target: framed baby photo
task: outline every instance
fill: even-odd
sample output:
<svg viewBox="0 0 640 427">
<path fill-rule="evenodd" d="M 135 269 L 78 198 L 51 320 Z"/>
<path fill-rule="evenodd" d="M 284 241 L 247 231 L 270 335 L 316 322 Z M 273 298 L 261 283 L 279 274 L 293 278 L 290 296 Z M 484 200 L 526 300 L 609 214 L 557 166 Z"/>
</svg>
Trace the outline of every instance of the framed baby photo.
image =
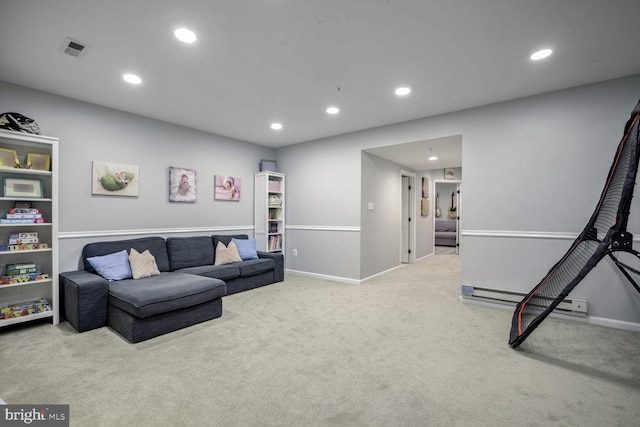
<svg viewBox="0 0 640 427">
<path fill-rule="evenodd" d="M 169 167 L 169 202 L 188 203 L 195 203 L 197 198 L 196 191 L 196 172 L 194 169 L 190 169 L 177 167 Z"/>
<path fill-rule="evenodd" d="M 92 161 L 92 195 L 109 196 L 115 196 L 138 197 L 139 181 L 139 166 L 99 161 Z"/>
<path fill-rule="evenodd" d="M 220 175 L 216 175 L 215 180 L 214 187 L 215 185 L 214 196 L 214 200 L 226 200 L 239 201 L 241 193 L 241 178 L 237 177 Z"/>
</svg>

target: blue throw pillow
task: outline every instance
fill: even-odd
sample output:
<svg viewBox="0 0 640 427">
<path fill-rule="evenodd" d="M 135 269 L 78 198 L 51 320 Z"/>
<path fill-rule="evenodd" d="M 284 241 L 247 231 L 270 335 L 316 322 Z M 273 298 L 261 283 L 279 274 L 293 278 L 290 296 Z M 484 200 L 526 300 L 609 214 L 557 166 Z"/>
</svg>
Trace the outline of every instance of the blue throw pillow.
<svg viewBox="0 0 640 427">
<path fill-rule="evenodd" d="M 100 276 L 110 281 L 132 278 L 132 274 L 130 266 L 128 254 L 126 250 L 122 250 L 122 251 L 102 256 L 98 256 L 87 258 L 87 262 L 93 267 Z"/>
<path fill-rule="evenodd" d="M 256 239 L 237 239 L 233 238 L 232 240 L 235 244 L 238 250 L 238 252 L 242 260 L 258 259 L 256 248 Z"/>
</svg>

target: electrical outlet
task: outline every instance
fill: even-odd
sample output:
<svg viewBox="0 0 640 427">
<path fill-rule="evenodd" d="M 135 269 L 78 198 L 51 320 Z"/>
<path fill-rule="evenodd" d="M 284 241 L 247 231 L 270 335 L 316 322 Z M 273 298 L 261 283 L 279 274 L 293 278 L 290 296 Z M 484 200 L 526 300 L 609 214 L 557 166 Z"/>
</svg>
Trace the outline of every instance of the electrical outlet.
<svg viewBox="0 0 640 427">
<path fill-rule="evenodd" d="M 298 253 L 297 249 L 293 249 L 292 252 L 293 256 L 297 256 L 298 254 Z"/>
</svg>

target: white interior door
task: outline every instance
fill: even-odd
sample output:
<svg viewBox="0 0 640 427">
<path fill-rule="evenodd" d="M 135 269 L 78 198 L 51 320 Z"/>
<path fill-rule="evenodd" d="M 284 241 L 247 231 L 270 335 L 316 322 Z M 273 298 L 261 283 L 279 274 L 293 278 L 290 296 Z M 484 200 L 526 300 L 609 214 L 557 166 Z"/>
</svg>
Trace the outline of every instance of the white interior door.
<svg viewBox="0 0 640 427">
<path fill-rule="evenodd" d="M 460 232 L 461 227 L 460 226 L 462 212 L 461 214 L 461 183 L 458 182 L 456 192 L 456 209 L 457 213 L 456 224 L 456 254 L 459 255 L 460 247 Z"/>
<path fill-rule="evenodd" d="M 411 184 L 410 177 L 403 175 L 402 178 L 402 206 L 401 213 L 402 217 L 401 226 L 401 263 L 410 263 L 410 246 L 411 242 L 410 238 L 411 230 L 411 200 L 410 196 Z"/>
</svg>

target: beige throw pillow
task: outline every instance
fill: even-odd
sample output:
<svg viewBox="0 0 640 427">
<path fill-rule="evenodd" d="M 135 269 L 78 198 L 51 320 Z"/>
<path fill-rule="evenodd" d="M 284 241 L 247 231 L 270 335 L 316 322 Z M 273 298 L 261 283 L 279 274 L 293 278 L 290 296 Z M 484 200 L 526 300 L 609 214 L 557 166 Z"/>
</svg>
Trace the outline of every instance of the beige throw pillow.
<svg viewBox="0 0 640 427">
<path fill-rule="evenodd" d="M 239 254 L 237 247 L 232 240 L 226 247 L 222 242 L 218 242 L 216 249 L 215 257 L 215 261 L 214 265 L 218 265 L 227 264 L 235 262 L 241 262 L 242 260 Z"/>
<path fill-rule="evenodd" d="M 138 279 L 146 277 L 149 277 L 160 274 L 156 261 L 152 254 L 147 249 L 141 254 L 133 248 L 130 249 L 129 260 L 133 279 Z"/>
</svg>

